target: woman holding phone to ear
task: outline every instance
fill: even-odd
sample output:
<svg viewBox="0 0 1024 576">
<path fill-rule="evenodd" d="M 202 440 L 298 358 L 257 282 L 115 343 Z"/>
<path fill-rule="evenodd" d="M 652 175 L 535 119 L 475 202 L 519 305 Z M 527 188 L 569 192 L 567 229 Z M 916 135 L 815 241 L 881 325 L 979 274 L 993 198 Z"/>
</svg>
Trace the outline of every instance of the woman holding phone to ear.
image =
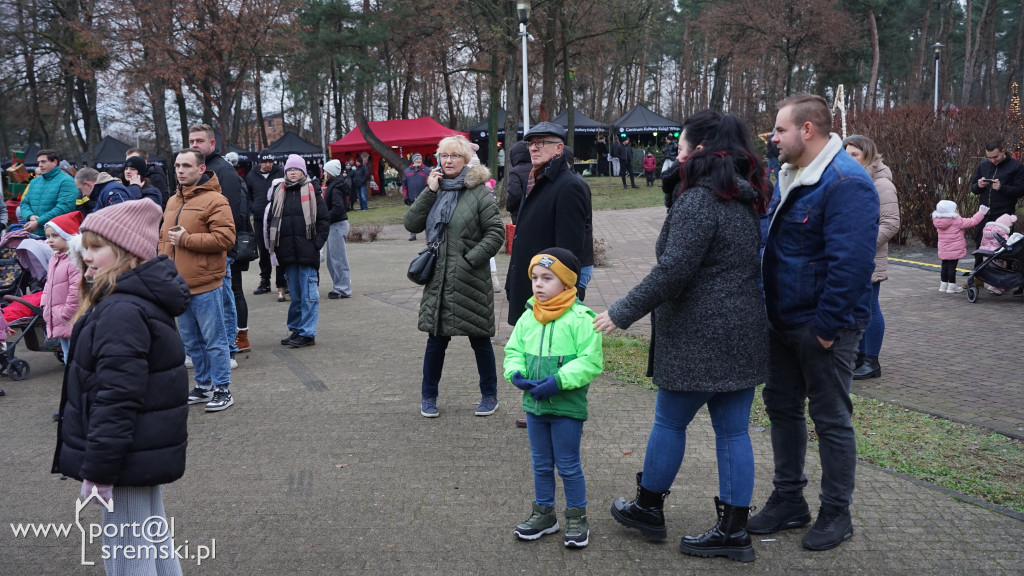
<svg viewBox="0 0 1024 576">
<path fill-rule="evenodd" d="M 409 233 L 425 232 L 427 244 L 439 242 L 438 254 L 432 278 L 424 287 L 419 310 L 418 328 L 428 334 L 423 363 L 420 414 L 428 419 L 439 416 L 437 405 L 438 387 L 444 363 L 446 350 L 452 336 L 467 336 L 474 351 L 479 377 L 481 400 L 475 412 L 478 417 L 493 414 L 497 407 L 497 376 L 495 358 L 490 338 L 495 334 L 493 291 L 489 261 L 498 252 L 504 240 L 504 229 L 497 205 L 487 185 L 491 175 L 486 165 L 468 166 L 474 153 L 467 139 L 460 135 L 441 139 L 437 152 L 440 165 L 431 170 L 427 178 L 427 186 L 418 196 L 403 219 Z"/>
</svg>

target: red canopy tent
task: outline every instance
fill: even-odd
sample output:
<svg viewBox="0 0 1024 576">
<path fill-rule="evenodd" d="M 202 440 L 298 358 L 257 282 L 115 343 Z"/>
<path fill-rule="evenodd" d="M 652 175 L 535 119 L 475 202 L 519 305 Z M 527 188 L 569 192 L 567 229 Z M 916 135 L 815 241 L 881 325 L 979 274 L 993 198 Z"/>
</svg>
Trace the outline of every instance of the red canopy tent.
<svg viewBox="0 0 1024 576">
<path fill-rule="evenodd" d="M 429 117 L 368 122 L 372 132 L 385 144 L 395 149 L 399 155 L 404 157 L 417 152 L 423 154 L 424 158 L 435 153 L 439 141 L 446 136 L 461 135 L 468 138 L 467 133 L 447 128 Z M 373 156 L 371 166 L 376 166 L 378 158 L 366 142 L 357 126 L 341 139 L 329 145 L 330 156 L 343 162 L 354 158 L 360 153 L 365 151 Z"/>
</svg>

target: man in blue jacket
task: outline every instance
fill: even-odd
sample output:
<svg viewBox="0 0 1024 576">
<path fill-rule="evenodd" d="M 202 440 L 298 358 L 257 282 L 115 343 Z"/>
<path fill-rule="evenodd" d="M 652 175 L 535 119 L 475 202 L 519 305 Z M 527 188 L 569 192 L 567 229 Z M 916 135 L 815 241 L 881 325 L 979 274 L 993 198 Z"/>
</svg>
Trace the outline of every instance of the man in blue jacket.
<svg viewBox="0 0 1024 576">
<path fill-rule="evenodd" d="M 781 168 L 776 191 L 780 199 L 768 229 L 762 265 L 767 314 L 770 321 L 770 375 L 762 396 L 770 419 L 774 462 L 774 491 L 760 513 L 749 520 L 748 531 L 758 535 L 808 525 L 812 518 L 802 492 L 808 481 L 804 472 L 807 438 L 804 405 L 807 400 L 818 439 L 822 471 L 820 507 L 816 522 L 803 539 L 803 546 L 814 551 L 835 548 L 853 535 L 850 511 L 857 458 L 849 391 L 859 339 L 870 320 L 871 285 L 879 215 L 879 200 L 870 176 L 843 149 L 839 135 L 831 134 L 832 116 L 826 100 L 818 96 L 798 94 L 780 101 L 773 140 L 779 148 Z"/>
</svg>

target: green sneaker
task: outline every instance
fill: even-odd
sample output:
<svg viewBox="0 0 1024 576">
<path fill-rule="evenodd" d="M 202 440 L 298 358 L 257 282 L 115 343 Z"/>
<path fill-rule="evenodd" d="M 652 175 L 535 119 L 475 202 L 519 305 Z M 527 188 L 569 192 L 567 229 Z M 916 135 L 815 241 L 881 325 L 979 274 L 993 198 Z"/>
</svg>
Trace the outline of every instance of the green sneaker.
<svg viewBox="0 0 1024 576">
<path fill-rule="evenodd" d="M 532 541 L 537 539 L 544 535 L 558 532 L 560 528 L 557 521 L 557 517 L 552 506 L 543 506 L 533 502 L 532 512 L 529 518 L 515 528 L 514 532 L 515 536 L 522 540 Z"/>
<path fill-rule="evenodd" d="M 583 548 L 587 546 L 589 542 L 589 524 L 586 512 L 586 508 L 568 508 L 565 510 L 566 522 L 566 529 L 564 535 L 564 545 L 568 548 Z"/>
</svg>

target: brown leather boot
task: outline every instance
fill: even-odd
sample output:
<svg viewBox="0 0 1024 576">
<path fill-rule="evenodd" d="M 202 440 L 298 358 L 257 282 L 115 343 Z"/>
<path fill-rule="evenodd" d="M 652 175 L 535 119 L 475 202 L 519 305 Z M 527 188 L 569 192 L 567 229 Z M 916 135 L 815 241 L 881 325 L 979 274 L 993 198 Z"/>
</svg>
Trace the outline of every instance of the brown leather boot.
<svg viewBox="0 0 1024 576">
<path fill-rule="evenodd" d="M 251 350 L 251 345 L 248 338 L 248 329 L 247 328 L 243 329 L 238 329 L 235 344 L 238 348 L 238 352 L 247 352 Z"/>
</svg>

